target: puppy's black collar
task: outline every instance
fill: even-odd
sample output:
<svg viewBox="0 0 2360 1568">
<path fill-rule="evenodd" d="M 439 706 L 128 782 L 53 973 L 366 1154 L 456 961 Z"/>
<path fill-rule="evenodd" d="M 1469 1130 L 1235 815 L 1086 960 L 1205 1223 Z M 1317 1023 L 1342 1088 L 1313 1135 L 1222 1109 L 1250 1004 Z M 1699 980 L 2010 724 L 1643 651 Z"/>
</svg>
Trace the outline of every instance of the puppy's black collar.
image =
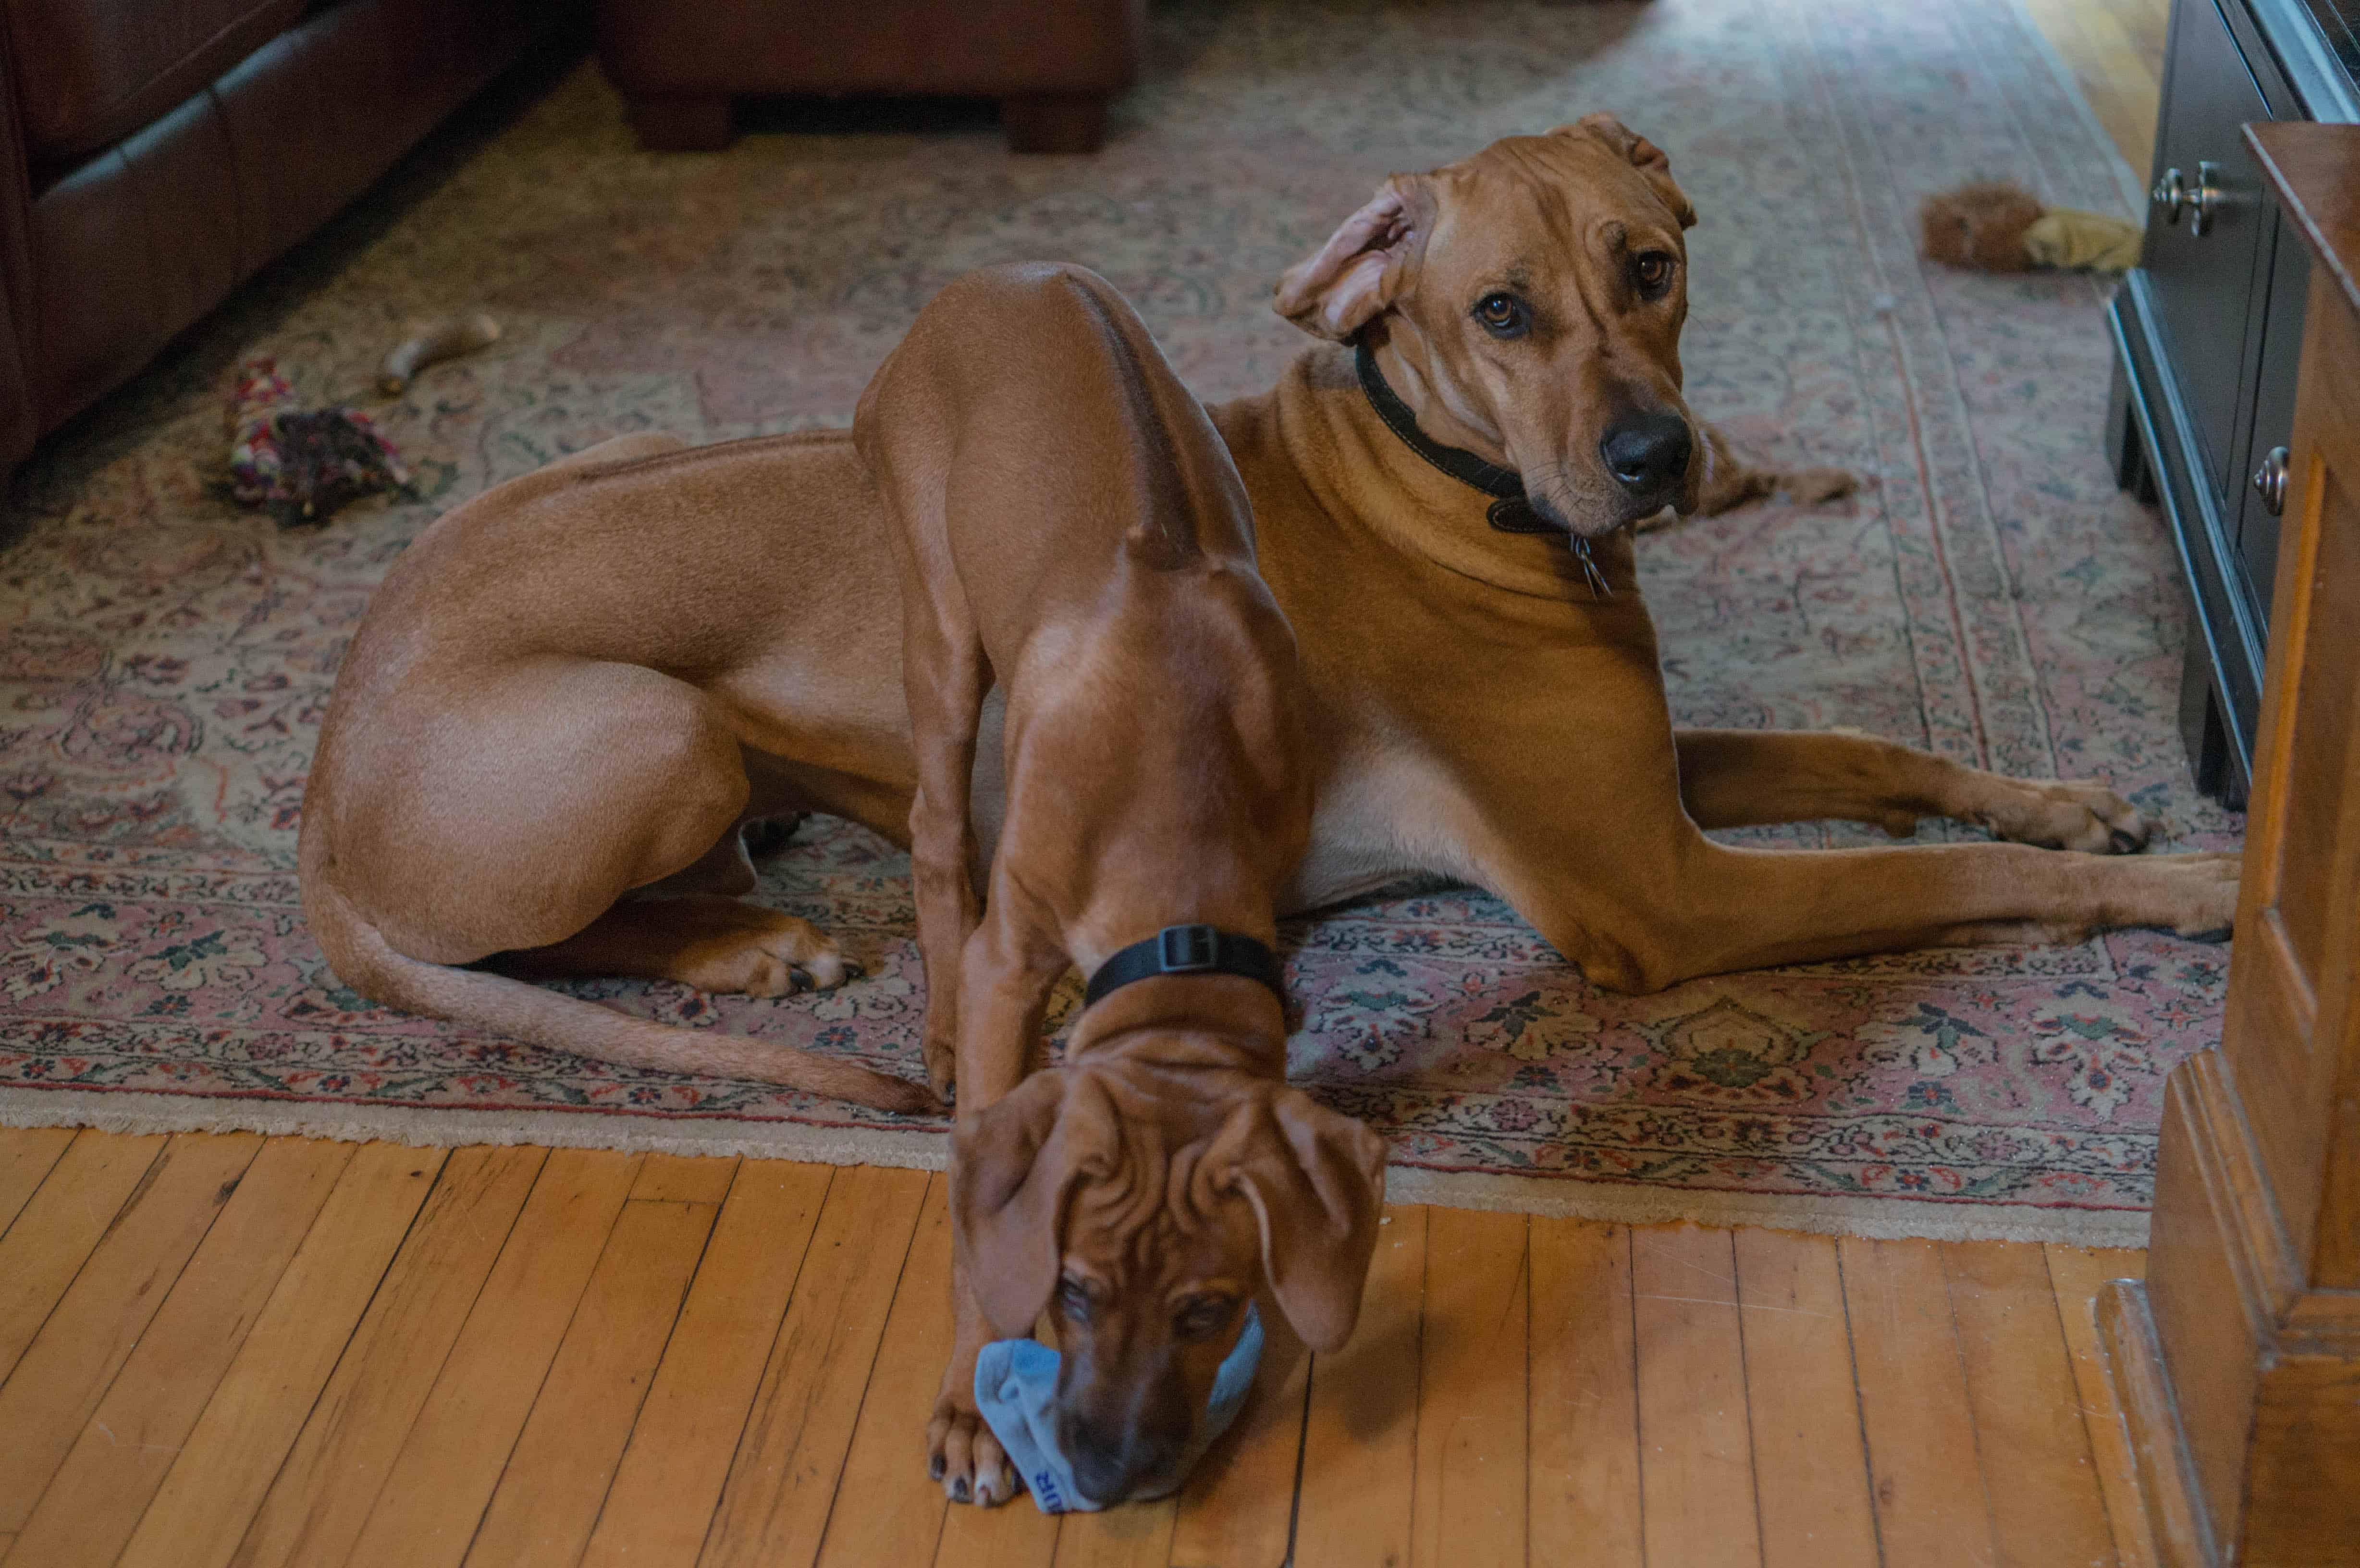
<svg viewBox="0 0 2360 1568">
<path fill-rule="evenodd" d="M 1413 452 L 1443 474 L 1494 498 L 1485 516 L 1491 528 L 1502 532 L 1555 536 L 1567 539 L 1596 597 L 1608 596 L 1612 592 L 1592 559 L 1589 540 L 1546 520 L 1531 504 L 1519 474 L 1467 451 L 1434 441 L 1418 427 L 1414 411 L 1393 391 L 1383 376 L 1364 336 L 1355 342 L 1355 365 L 1360 387 L 1379 418 Z"/>
<path fill-rule="evenodd" d="M 1125 947 L 1109 957 L 1092 975 L 1087 985 L 1085 1007 L 1092 1006 L 1115 990 L 1135 982 L 1163 975 L 1227 973 L 1260 982 L 1284 1002 L 1280 963 L 1274 953 L 1261 941 L 1208 925 L 1189 924 L 1166 927 L 1154 936 Z"/>
</svg>

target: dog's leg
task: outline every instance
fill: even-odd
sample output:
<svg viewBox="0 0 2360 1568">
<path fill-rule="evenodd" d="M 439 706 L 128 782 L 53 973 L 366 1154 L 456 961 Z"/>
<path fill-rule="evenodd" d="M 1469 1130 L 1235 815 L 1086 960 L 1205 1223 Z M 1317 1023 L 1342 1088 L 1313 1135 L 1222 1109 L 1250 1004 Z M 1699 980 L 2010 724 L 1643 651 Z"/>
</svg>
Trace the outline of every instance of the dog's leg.
<svg viewBox="0 0 2360 1568">
<path fill-rule="evenodd" d="M 1710 517 L 1782 490 L 1800 504 L 1812 505 L 1851 495 L 1858 483 L 1853 475 L 1840 469 L 1819 467 L 1785 471 L 1765 469 L 1747 462 L 1716 427 L 1699 421 L 1707 466 L 1695 514 Z"/>
<path fill-rule="evenodd" d="M 929 1082 L 938 1098 L 951 1099 L 956 1079 L 963 955 L 980 916 L 974 878 L 975 834 L 968 805 L 979 713 L 991 681 L 982 648 L 961 605 L 941 602 L 957 593 L 954 585 L 923 607 L 911 606 L 905 659 L 905 681 L 918 779 L 911 812 L 911 853 L 918 940 L 928 986 L 923 1045 Z"/>
<path fill-rule="evenodd" d="M 2072 942 L 2108 927 L 2155 927 L 2194 937 L 2224 932 L 2234 920 L 2240 860 L 2234 855 L 2102 856 L 1998 843 L 1803 852 L 1747 850 L 1717 845 L 1692 831 L 1669 855 L 1633 855 L 1602 875 L 1565 874 L 1556 886 L 1501 889 L 1537 929 L 1599 984 L 1616 990 L 1652 992 L 1699 975 L 1938 945 Z"/>
<path fill-rule="evenodd" d="M 622 899 L 582 931 L 556 944 L 500 954 L 492 963 L 497 969 L 526 978 L 626 975 L 674 981 L 703 991 L 778 996 L 806 988 L 831 988 L 858 971 L 826 935 L 802 919 L 731 898 L 702 895 Z"/>
<path fill-rule="evenodd" d="M 1677 731 L 1680 792 L 1688 813 L 1701 828 L 1826 820 L 1863 822 L 1882 826 L 1895 837 L 1907 837 L 1921 817 L 1945 817 L 1973 823 L 2009 842 L 2103 854 L 2136 852 L 2147 843 L 2153 826 L 2135 807 L 2103 784 L 2070 780 L 2018 780 L 1976 769 L 1900 745 L 1850 732 L 1689 730 Z"/>
<path fill-rule="evenodd" d="M 1043 927 L 1032 919 L 1021 890 L 996 877 L 989 904 L 962 959 L 957 1116 L 976 1116 L 1016 1087 L 1033 1068 L 1041 1051 L 1041 1029 L 1052 990 L 1069 964 L 1065 954 L 1042 937 Z M 955 1256 L 952 1287 L 955 1324 L 954 1347 L 927 1430 L 928 1469 L 951 1500 L 988 1505 L 1007 1501 L 1018 1488 L 1013 1468 L 977 1408 L 973 1393 L 976 1360 L 991 1332 Z"/>
</svg>

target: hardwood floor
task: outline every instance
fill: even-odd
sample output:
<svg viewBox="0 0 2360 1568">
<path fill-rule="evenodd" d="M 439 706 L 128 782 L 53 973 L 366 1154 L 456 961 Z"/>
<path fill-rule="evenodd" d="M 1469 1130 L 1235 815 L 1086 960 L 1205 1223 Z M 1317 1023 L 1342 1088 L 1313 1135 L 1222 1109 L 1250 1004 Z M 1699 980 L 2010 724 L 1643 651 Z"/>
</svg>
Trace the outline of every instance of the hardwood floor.
<svg viewBox="0 0 2360 1568">
<path fill-rule="evenodd" d="M 2170 0 L 2023 0 L 2029 14 L 2075 78 L 2090 105 L 2134 172 L 2144 180 L 2149 174 L 2155 138 Z"/>
<path fill-rule="evenodd" d="M 947 1344 L 948 1229 L 941 1179 L 919 1172 L 514 1147 L 432 1150 L 227 1135 L 143 1137 L 0 1129 L 0 1559 L 7 1567 L 576 1564 L 1250 1568 L 1401 1565 L 1642 1564 L 1814 1568 L 2156 1563 L 2090 1316 L 2100 1281 L 2143 1271 L 2143 1255 L 2026 1245 L 1884 1242 L 1680 1226 L 1644 1228 L 1410 1206 L 1389 1212 L 1358 1334 L 1340 1354 L 1310 1358 L 1276 1322 L 1249 1411 L 1178 1498 L 1094 1516 L 948 1508 L 921 1473 L 920 1437 Z"/>
</svg>

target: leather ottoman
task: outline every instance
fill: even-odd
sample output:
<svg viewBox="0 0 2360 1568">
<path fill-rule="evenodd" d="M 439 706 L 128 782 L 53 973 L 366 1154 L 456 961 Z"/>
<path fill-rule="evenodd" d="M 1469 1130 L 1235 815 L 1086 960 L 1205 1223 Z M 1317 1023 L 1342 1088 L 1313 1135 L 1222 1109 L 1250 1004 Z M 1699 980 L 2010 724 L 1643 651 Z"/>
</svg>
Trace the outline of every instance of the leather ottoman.
<svg viewBox="0 0 2360 1568">
<path fill-rule="evenodd" d="M 867 0 L 858 5 L 795 0 L 600 0 L 598 48 L 607 75 L 625 98 L 642 147 L 663 150 L 711 150 L 732 140 L 731 100 L 740 94 L 945 94 L 998 98 L 1011 147 L 1018 152 L 1091 152 L 1103 144 L 1108 98 L 1135 80 L 1143 31 L 1145 0 Z"/>
</svg>

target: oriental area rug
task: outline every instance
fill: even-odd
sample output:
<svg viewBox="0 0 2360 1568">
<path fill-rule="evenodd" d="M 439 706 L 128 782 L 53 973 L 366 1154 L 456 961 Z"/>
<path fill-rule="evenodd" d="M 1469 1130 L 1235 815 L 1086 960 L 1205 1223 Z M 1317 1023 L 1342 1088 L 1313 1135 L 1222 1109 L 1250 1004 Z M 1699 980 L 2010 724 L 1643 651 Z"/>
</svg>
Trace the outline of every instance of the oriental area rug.
<svg viewBox="0 0 2360 1568">
<path fill-rule="evenodd" d="M 1915 255 L 1916 202 L 1969 176 L 2012 175 L 2054 204 L 2131 212 L 2126 170 L 2007 0 L 1655 0 L 1651 5 L 1186 0 L 1153 8 L 1146 71 L 1095 158 L 1011 158 L 987 107 L 770 105 L 726 154 L 643 155 L 594 62 L 548 62 L 464 114 L 326 233 L 279 265 L 16 475 L 0 590 L 0 1124 L 268 1130 L 442 1142 L 535 1141 L 930 1166 L 944 1157 L 941 1127 L 731 1083 L 615 1069 L 377 1009 L 337 981 L 307 932 L 292 867 L 308 762 L 338 660 L 385 569 L 432 517 L 490 485 L 618 433 L 663 428 L 698 441 L 846 422 L 867 377 L 934 290 L 974 266 L 1028 257 L 1079 260 L 1120 286 L 1206 397 L 1264 388 L 1304 342 L 1267 309 L 1271 285 L 1382 179 L 1607 108 L 1663 147 L 1698 210 L 1685 356 L 1692 405 L 1773 463 L 1844 465 L 1870 482 L 1852 499 L 1808 508 L 1775 501 L 1646 537 L 1639 553 L 1677 714 L 1688 724 L 1862 729 L 2011 774 L 2105 779 L 2165 823 L 2162 849 L 2234 848 L 2240 824 L 2193 793 L 2173 717 L 2184 627 L 2162 520 L 2114 489 L 2101 450 L 2109 358 L 2100 279 L 1946 273 Z M 1638 998 L 1598 993 L 1500 901 L 1464 887 L 1409 887 L 1289 926 L 1295 1080 L 1392 1139 L 1395 1198 L 1633 1220 L 1684 1218 L 1870 1235 L 2142 1241 L 2166 1072 L 2218 1036 L 2228 950 L 2134 931 L 2065 948 L 1942 951 L 1725 976 Z M 915 1077 L 923 996 L 904 856 L 863 831 L 816 818 L 767 866 L 762 898 L 836 932 L 868 973 L 835 993 L 762 1002 L 630 982 L 577 987 L 616 1007 L 849 1054 Z M 412 462 L 417 494 L 286 532 L 223 495 L 223 400 L 239 362 L 268 353 L 308 402 L 363 399 Z M 424 374 L 400 399 L 372 398 L 375 363 L 410 321 L 479 306 L 506 327 L 494 348 Z M 1877 830 L 1813 825 L 1736 836 L 1781 848 L 1882 842 Z M 1568 771 L 1569 796 L 1616 786 Z"/>
</svg>

